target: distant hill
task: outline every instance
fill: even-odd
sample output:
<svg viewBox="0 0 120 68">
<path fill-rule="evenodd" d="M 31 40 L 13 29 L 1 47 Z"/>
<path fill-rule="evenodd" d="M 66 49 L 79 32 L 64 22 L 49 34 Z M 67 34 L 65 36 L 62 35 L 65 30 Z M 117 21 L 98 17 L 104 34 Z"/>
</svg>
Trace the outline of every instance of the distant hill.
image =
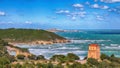
<svg viewBox="0 0 120 68">
<path fill-rule="evenodd" d="M 64 40 L 66 39 L 54 33 L 47 31 L 43 30 L 29 29 L 16 29 L 12 28 L 10 29 L 0 29 L 0 38 L 8 41 L 22 42 L 27 42 L 39 40 L 48 41 L 53 40 L 57 40 L 55 39 L 60 40 Z"/>
</svg>

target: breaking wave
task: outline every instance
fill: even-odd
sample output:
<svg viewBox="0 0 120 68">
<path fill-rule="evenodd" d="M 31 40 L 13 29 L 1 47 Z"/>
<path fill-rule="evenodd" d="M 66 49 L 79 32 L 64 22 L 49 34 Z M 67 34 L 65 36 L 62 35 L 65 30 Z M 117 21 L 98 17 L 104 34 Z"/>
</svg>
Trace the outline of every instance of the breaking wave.
<svg viewBox="0 0 120 68">
<path fill-rule="evenodd" d="M 111 40 L 71 40 L 72 43 L 89 43 L 102 42 L 109 42 Z"/>
</svg>

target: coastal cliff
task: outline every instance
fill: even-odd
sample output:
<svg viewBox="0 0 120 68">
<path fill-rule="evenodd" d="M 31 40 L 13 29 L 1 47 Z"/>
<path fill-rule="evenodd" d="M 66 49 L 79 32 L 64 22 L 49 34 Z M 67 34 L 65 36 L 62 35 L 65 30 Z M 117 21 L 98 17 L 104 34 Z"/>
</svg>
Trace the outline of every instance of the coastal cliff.
<svg viewBox="0 0 120 68">
<path fill-rule="evenodd" d="M 34 44 L 46 44 L 61 43 L 65 43 L 70 41 L 52 32 L 47 31 L 43 30 L 38 29 L 40 30 L 34 29 L 16 29 L 12 28 L 10 29 L 0 29 L 0 38 L 5 40 L 6 41 L 10 42 L 11 43 L 19 43 Z"/>
</svg>

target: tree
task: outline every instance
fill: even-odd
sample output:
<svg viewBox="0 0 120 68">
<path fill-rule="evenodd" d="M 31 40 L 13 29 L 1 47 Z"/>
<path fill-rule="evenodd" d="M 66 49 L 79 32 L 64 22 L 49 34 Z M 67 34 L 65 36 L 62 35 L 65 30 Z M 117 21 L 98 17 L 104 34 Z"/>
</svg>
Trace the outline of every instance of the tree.
<svg viewBox="0 0 120 68">
<path fill-rule="evenodd" d="M 65 62 L 66 56 L 62 55 L 53 55 L 50 59 L 50 60 L 55 61 L 61 62 L 61 63 Z"/>
<path fill-rule="evenodd" d="M 110 57 L 105 54 L 101 54 L 100 58 L 102 59 L 100 60 L 108 59 Z"/>
<path fill-rule="evenodd" d="M 109 68 L 109 63 L 108 63 L 104 61 L 103 61 L 99 63 L 98 68 Z"/>
<path fill-rule="evenodd" d="M 13 62 L 16 61 L 15 57 L 11 55 L 8 55 L 7 58 L 11 61 L 9 62 Z"/>
<path fill-rule="evenodd" d="M 34 55 L 29 55 L 28 58 L 32 60 L 35 60 L 36 58 L 36 56 Z"/>
<path fill-rule="evenodd" d="M 99 63 L 96 59 L 92 58 L 88 58 L 87 61 L 87 63 L 97 66 Z"/>
<path fill-rule="evenodd" d="M 0 63 L 1 65 L 5 65 L 10 63 L 9 59 L 5 57 L 0 57 Z"/>
<path fill-rule="evenodd" d="M 28 63 L 24 63 L 23 65 L 22 63 L 22 68 L 35 68 L 34 64 Z"/>
<path fill-rule="evenodd" d="M 22 68 L 22 64 L 21 66 L 18 62 L 17 64 L 14 64 L 14 66 L 11 67 L 18 68 Z"/>
<path fill-rule="evenodd" d="M 42 68 L 43 64 L 39 63 L 37 63 L 36 66 L 38 68 Z"/>
<path fill-rule="evenodd" d="M 73 61 L 81 59 L 76 55 L 72 53 L 68 53 L 66 57 L 68 61 Z"/>
<path fill-rule="evenodd" d="M 63 68 L 65 67 L 60 64 L 56 64 L 58 65 L 54 66 L 54 68 Z"/>
<path fill-rule="evenodd" d="M 108 61 L 109 59 L 111 62 L 115 62 L 120 63 L 120 58 L 114 57 L 109 57 Z"/>
<path fill-rule="evenodd" d="M 112 53 L 111 57 L 115 57 L 114 53 L 113 55 Z"/>
<path fill-rule="evenodd" d="M 68 66 L 68 68 L 81 68 L 83 66 L 79 63 L 77 62 L 72 63 L 74 64 Z"/>
<path fill-rule="evenodd" d="M 39 60 L 45 60 L 45 57 L 43 55 L 39 55 L 39 57 L 38 55 L 36 59 Z"/>
<path fill-rule="evenodd" d="M 17 59 L 24 60 L 25 56 L 23 55 L 17 55 Z"/>
<path fill-rule="evenodd" d="M 52 63 L 48 63 L 46 67 L 47 68 L 54 68 L 54 65 Z"/>
</svg>

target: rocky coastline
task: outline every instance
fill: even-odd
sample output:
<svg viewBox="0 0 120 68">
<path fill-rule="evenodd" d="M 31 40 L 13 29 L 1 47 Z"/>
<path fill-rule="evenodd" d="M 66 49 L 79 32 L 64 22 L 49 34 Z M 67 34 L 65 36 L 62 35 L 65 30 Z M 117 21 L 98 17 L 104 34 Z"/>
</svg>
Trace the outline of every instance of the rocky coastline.
<svg viewBox="0 0 120 68">
<path fill-rule="evenodd" d="M 71 41 L 69 40 L 65 40 L 67 39 L 63 40 L 53 40 L 47 41 L 43 40 L 39 40 L 28 42 L 10 42 L 8 43 L 12 45 L 19 44 L 23 44 L 36 45 L 49 45 L 59 43 L 69 43 Z"/>
</svg>

